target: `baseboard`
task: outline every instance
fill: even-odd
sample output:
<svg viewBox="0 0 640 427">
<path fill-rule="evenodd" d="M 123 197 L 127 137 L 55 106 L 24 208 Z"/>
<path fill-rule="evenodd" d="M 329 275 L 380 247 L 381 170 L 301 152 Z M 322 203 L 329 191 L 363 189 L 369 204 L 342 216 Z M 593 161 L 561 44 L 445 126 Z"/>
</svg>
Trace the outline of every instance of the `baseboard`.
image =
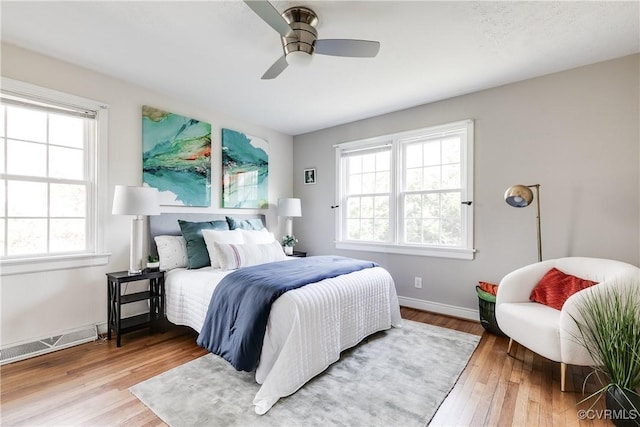
<svg viewBox="0 0 640 427">
<path fill-rule="evenodd" d="M 108 331 L 106 322 L 103 322 L 96 325 L 98 335 L 102 335 L 107 334 Z"/>
<path fill-rule="evenodd" d="M 422 300 L 414 298 L 398 296 L 398 298 L 400 305 L 408 307 L 450 316 L 464 319 L 479 322 L 479 311 L 472 309 L 434 302 Z"/>
</svg>

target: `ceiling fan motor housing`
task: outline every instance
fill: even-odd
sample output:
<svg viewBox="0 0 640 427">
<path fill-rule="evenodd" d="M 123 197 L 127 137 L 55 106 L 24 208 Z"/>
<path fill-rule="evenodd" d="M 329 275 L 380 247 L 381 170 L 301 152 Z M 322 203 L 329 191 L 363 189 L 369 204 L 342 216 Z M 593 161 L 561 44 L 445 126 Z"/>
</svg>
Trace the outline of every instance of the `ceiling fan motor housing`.
<svg viewBox="0 0 640 427">
<path fill-rule="evenodd" d="M 286 36 L 281 37 L 285 55 L 288 55 L 293 52 L 304 52 L 311 56 L 314 52 L 315 48 L 315 43 L 317 39 L 317 33 L 316 26 L 318 22 L 317 15 L 310 9 L 303 7 L 293 7 L 283 11 L 282 16 L 293 30 Z"/>
</svg>

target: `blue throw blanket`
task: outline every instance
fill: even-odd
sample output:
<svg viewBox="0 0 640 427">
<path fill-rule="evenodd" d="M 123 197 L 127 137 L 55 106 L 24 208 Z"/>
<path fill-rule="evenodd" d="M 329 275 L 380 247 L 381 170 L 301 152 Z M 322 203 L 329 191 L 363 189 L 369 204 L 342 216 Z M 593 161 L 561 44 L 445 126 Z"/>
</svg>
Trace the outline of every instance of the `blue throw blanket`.
<svg viewBox="0 0 640 427">
<path fill-rule="evenodd" d="M 377 263 L 335 256 L 316 256 L 286 261 L 269 263 L 239 269 L 225 276 L 215 289 L 211 299 L 205 321 L 197 340 L 197 344 L 229 361 L 235 369 L 249 372 L 255 369 L 259 361 L 264 337 L 272 303 L 285 292 L 312 283 L 367 268 L 375 267 Z"/>
</svg>

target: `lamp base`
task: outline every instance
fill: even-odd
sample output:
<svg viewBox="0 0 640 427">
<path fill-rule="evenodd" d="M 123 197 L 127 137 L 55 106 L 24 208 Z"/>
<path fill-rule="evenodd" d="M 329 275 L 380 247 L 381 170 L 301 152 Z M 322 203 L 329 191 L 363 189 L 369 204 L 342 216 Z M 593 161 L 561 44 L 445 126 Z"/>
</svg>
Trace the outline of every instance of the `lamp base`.
<svg viewBox="0 0 640 427">
<path fill-rule="evenodd" d="M 131 230 L 130 253 L 130 265 L 128 271 L 128 275 L 136 275 L 141 273 L 143 268 L 142 263 L 143 233 L 143 228 L 144 224 L 142 216 L 138 216 L 132 220 Z"/>
<path fill-rule="evenodd" d="M 292 217 L 287 217 L 286 220 L 286 235 L 290 235 L 291 236 L 293 235 L 292 228 Z"/>
</svg>

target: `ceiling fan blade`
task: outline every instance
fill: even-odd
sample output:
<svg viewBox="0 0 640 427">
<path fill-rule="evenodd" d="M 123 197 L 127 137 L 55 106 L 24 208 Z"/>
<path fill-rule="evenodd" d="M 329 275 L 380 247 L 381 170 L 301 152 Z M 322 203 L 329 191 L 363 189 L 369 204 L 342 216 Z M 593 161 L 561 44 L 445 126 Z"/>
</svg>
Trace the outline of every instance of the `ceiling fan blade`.
<svg viewBox="0 0 640 427">
<path fill-rule="evenodd" d="M 322 39 L 316 41 L 315 48 L 315 53 L 318 54 L 348 57 L 374 57 L 377 55 L 380 48 L 380 43 L 375 41 L 348 39 Z"/>
<path fill-rule="evenodd" d="M 264 0 L 243 0 L 258 16 L 279 33 L 283 36 L 287 36 L 288 33 L 291 32 L 291 28 L 284 18 L 281 15 L 268 1 Z"/>
<path fill-rule="evenodd" d="M 285 56 L 282 56 L 265 72 L 261 79 L 273 79 L 279 75 L 283 71 L 287 68 L 288 64 Z"/>
</svg>

